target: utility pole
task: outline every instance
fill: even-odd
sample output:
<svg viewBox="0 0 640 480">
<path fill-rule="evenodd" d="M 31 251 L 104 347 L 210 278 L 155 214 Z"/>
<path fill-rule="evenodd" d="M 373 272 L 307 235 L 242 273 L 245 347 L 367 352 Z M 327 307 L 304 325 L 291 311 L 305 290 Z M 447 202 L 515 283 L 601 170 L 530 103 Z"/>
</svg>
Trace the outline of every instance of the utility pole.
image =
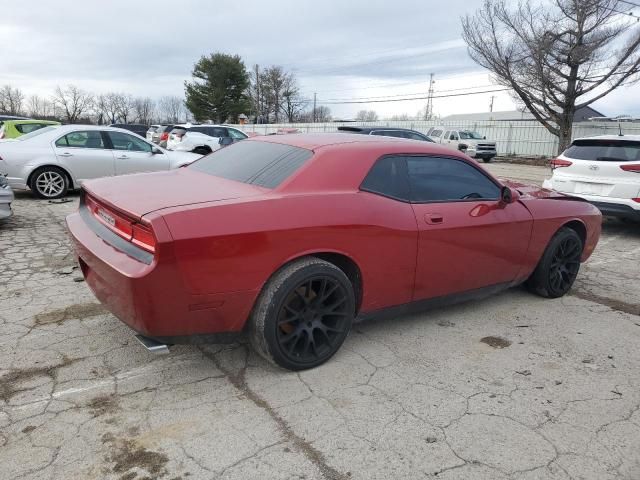
<svg viewBox="0 0 640 480">
<path fill-rule="evenodd" d="M 256 93 L 256 102 L 255 106 L 256 112 L 256 123 L 261 123 L 261 108 L 260 85 L 260 81 L 259 66 L 257 63 L 255 66 L 255 71 Z"/>
<path fill-rule="evenodd" d="M 497 97 L 494 95 L 493 94 L 490 98 L 490 112 L 493 112 L 494 99 Z"/>
<path fill-rule="evenodd" d="M 431 120 L 432 117 L 433 107 L 434 83 L 435 85 L 434 77 L 434 73 L 430 73 L 430 77 L 427 104 L 425 112 L 425 120 Z"/>
<path fill-rule="evenodd" d="M 318 93 L 314 92 L 313 113 L 313 123 L 316 123 L 316 106 L 317 94 Z"/>
</svg>

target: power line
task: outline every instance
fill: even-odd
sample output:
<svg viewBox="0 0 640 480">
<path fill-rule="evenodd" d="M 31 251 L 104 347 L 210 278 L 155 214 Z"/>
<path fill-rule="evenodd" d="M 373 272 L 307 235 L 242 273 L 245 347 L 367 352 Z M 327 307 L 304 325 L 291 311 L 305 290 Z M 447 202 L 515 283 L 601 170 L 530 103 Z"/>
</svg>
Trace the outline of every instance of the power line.
<svg viewBox="0 0 640 480">
<path fill-rule="evenodd" d="M 398 94 L 392 95 L 370 96 L 363 97 L 339 98 L 329 98 L 325 100 L 330 101 L 343 101 L 357 100 L 378 99 L 382 99 L 398 97 L 406 97 L 418 95 L 424 95 L 429 93 L 427 92 L 421 91 L 419 92 Z M 486 88 L 495 87 L 495 84 L 488 84 L 484 85 L 481 85 L 469 87 L 465 87 L 449 89 L 439 90 L 433 92 L 436 94 L 451 92 L 466 90 L 471 90 L 481 88 Z"/>
<path fill-rule="evenodd" d="M 429 98 L 427 95 L 422 97 L 402 98 L 383 100 L 359 101 L 323 102 L 317 102 L 324 105 L 349 104 L 377 103 L 399 102 L 404 101 L 421 100 L 425 100 Z M 441 95 L 435 95 L 432 97 L 433 99 L 440 98 L 444 98 L 465 96 L 490 93 L 499 92 L 510 90 L 509 88 L 503 88 L 499 89 L 488 90 L 477 92 L 469 92 L 453 94 Z"/>
</svg>

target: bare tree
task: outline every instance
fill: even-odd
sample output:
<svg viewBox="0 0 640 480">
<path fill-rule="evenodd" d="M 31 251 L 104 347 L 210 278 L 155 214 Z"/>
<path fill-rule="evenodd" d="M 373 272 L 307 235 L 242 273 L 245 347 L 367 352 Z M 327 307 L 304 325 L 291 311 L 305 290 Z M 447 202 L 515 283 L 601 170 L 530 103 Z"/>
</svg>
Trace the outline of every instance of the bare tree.
<svg viewBox="0 0 640 480">
<path fill-rule="evenodd" d="M 72 124 L 77 122 L 81 115 L 89 110 L 93 103 L 93 95 L 73 85 L 69 85 L 64 89 L 57 85 L 54 95 L 53 100 L 54 105 L 60 109 L 65 121 Z"/>
<path fill-rule="evenodd" d="M 329 107 L 325 106 L 317 106 L 315 110 L 315 122 L 327 122 L 331 121 L 331 111 Z M 312 109 L 302 113 L 299 117 L 299 121 L 309 123 L 314 122 L 314 110 Z"/>
<path fill-rule="evenodd" d="M 355 119 L 358 121 L 370 122 L 377 121 L 378 117 L 377 113 L 373 110 L 360 110 L 357 114 Z"/>
<path fill-rule="evenodd" d="M 286 117 L 288 122 L 294 122 L 298 120 L 298 118 L 308 103 L 301 95 L 295 76 L 292 72 L 288 72 L 285 76 L 282 94 L 283 99 L 282 110 Z"/>
<path fill-rule="evenodd" d="M 137 97 L 134 101 L 135 114 L 138 122 L 147 125 L 151 124 L 155 113 L 155 102 L 151 98 L 147 97 Z"/>
<path fill-rule="evenodd" d="M 389 118 L 392 121 L 408 121 L 413 119 L 406 113 L 402 113 L 404 114 L 398 114 L 394 115 Z M 420 115 L 418 118 L 422 118 Z"/>
<path fill-rule="evenodd" d="M 20 115 L 22 112 L 23 103 L 25 98 L 21 90 L 17 88 L 13 88 L 9 85 L 4 85 L 0 90 L 0 112 L 10 115 Z"/>
<path fill-rule="evenodd" d="M 184 100 L 182 98 L 175 96 L 166 96 L 161 98 L 158 102 L 159 113 L 162 118 L 162 120 L 171 123 L 178 123 L 180 119 L 186 117 L 187 111 L 184 104 Z"/>
<path fill-rule="evenodd" d="M 29 116 L 34 118 L 41 119 L 45 119 L 54 118 L 55 116 L 54 108 L 52 102 L 44 98 L 37 95 L 33 95 L 28 98 L 27 104 L 27 111 Z"/>
<path fill-rule="evenodd" d="M 115 95 L 116 109 L 119 118 L 122 122 L 126 124 L 130 122 L 133 115 L 135 115 L 135 102 L 133 98 L 130 94 L 120 93 Z"/>
<path fill-rule="evenodd" d="M 576 111 L 603 97 L 622 84 L 637 81 L 640 70 L 640 29 L 619 14 L 626 4 L 620 0 L 553 0 L 550 4 L 532 4 L 530 0 L 525 0 L 512 11 L 507 8 L 505 0 L 485 0 L 484 6 L 473 16 L 467 15 L 462 19 L 463 35 L 472 57 L 477 63 L 491 71 L 499 83 L 511 88 L 528 109 L 551 133 L 559 138 L 559 151 L 563 151 L 570 143 L 574 115 Z"/>
</svg>

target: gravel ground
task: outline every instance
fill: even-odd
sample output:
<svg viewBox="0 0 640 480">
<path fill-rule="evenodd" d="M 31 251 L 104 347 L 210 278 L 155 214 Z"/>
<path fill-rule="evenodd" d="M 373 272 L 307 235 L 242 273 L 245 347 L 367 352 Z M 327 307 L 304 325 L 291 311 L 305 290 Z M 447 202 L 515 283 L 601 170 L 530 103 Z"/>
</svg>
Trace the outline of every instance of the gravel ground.
<svg viewBox="0 0 640 480">
<path fill-rule="evenodd" d="M 10 479 L 391 479 L 640 479 L 640 276 L 640 227 L 606 220 L 602 240 L 591 260 L 585 265 L 570 296 L 546 301 L 517 288 L 485 300 L 387 321 L 359 324 L 334 359 L 315 370 L 295 374 L 268 366 L 244 344 L 174 347 L 167 356 L 153 356 L 139 347 L 130 330 L 102 309 L 81 279 L 68 245 L 63 218 L 76 208 L 77 195 L 69 203 L 49 204 L 18 192 L 13 219 L 0 225 L 0 477 Z M 538 183 L 548 172 L 546 168 L 495 163 L 488 167 L 498 175 Z"/>
</svg>

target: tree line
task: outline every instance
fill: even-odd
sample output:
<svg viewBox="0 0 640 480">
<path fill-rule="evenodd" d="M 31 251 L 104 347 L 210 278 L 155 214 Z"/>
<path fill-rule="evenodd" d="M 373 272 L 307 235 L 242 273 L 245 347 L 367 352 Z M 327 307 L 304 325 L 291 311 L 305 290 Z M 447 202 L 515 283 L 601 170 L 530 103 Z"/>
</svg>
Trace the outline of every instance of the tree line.
<svg viewBox="0 0 640 480">
<path fill-rule="evenodd" d="M 26 96 L 21 89 L 7 85 L 0 87 L 0 114 L 18 116 L 25 116 L 39 119 L 60 121 L 64 123 L 93 123 L 100 124 L 123 123 L 139 123 L 147 125 L 154 123 L 176 123 L 186 121 L 190 118 L 183 99 L 177 96 L 165 96 L 156 100 L 149 97 L 137 97 L 123 92 L 109 92 L 102 94 L 96 94 L 73 85 L 57 86 L 51 96 L 32 95 Z"/>
</svg>

